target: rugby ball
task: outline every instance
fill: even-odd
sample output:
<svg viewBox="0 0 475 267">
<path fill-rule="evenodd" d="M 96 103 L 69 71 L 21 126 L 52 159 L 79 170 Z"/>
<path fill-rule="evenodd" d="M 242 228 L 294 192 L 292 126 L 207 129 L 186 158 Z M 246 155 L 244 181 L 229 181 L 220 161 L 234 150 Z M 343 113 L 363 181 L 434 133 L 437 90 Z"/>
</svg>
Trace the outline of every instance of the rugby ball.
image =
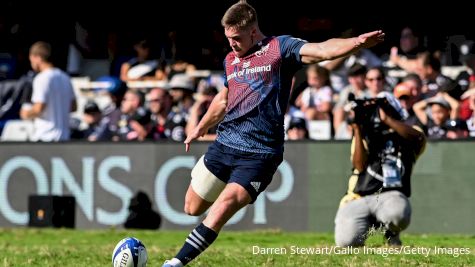
<svg viewBox="0 0 475 267">
<path fill-rule="evenodd" d="M 132 237 L 126 237 L 118 242 L 113 251 L 112 256 L 112 267 L 145 267 L 147 263 L 148 258 L 146 249 L 143 243 L 139 239 Z"/>
</svg>

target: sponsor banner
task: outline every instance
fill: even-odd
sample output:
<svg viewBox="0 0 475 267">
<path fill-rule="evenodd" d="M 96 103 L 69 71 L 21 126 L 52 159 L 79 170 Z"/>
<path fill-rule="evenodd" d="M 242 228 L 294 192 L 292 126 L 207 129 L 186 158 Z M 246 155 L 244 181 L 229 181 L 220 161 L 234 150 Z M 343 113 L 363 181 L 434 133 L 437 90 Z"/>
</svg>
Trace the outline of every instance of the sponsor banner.
<svg viewBox="0 0 475 267">
<path fill-rule="evenodd" d="M 133 144 L 121 143 L 101 143 L 31 144 L 2 144 L 2 152 L 0 156 L 0 226 L 5 227 L 27 225 L 29 220 L 27 201 L 29 195 L 73 195 L 76 199 L 76 228 L 101 228 L 122 225 L 127 217 L 130 198 L 139 190 L 146 192 L 152 201 L 154 209 L 162 215 L 162 229 L 187 229 L 199 222 L 203 218 L 186 215 L 183 211 L 185 194 L 189 184 L 191 170 L 199 158 L 206 150 L 209 143 L 193 144 L 191 153 L 185 153 L 183 144 L 165 143 L 137 143 Z M 279 167 L 273 181 L 266 191 L 251 205 L 238 212 L 229 222 L 227 227 L 234 229 L 279 228 L 290 230 L 307 230 L 307 184 L 306 161 L 285 159 Z M 306 146 L 302 143 L 298 148 L 302 156 L 306 150 Z"/>
</svg>

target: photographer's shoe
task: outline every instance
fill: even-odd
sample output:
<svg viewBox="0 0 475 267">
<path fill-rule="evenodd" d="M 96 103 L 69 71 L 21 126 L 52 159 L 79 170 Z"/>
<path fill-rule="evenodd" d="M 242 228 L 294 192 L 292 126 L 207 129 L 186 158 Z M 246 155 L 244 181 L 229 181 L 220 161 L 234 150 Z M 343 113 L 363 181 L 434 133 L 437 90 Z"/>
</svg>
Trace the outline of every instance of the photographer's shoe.
<svg viewBox="0 0 475 267">
<path fill-rule="evenodd" d="M 399 233 L 394 233 L 388 230 L 385 233 L 384 237 L 385 239 L 385 243 L 390 246 L 400 246 L 402 245 L 402 241 L 400 239 Z"/>
</svg>

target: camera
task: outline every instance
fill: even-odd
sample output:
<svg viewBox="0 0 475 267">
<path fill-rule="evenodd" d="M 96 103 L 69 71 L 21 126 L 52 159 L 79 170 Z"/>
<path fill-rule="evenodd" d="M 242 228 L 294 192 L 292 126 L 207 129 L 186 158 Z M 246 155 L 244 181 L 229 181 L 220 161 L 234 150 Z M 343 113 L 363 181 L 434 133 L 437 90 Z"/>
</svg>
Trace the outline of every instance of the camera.
<svg viewBox="0 0 475 267">
<path fill-rule="evenodd" d="M 354 94 L 350 93 L 348 97 L 349 104 L 349 108 L 354 111 L 354 117 L 349 119 L 348 123 L 355 123 L 362 126 L 367 129 L 373 132 L 380 132 L 385 129 L 388 127 L 382 122 L 379 116 L 379 108 L 383 109 L 386 114 L 394 119 L 401 120 L 402 118 L 401 114 L 391 105 L 386 97 L 382 96 L 383 97 L 368 98 L 356 99 Z"/>
</svg>

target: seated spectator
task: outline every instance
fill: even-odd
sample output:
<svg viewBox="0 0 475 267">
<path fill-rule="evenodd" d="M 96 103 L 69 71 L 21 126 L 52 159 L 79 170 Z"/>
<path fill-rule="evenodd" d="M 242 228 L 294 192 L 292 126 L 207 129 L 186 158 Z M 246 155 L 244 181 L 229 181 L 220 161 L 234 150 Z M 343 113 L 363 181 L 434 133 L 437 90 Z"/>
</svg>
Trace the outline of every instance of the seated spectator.
<svg viewBox="0 0 475 267">
<path fill-rule="evenodd" d="M 307 120 L 329 120 L 331 116 L 332 100 L 332 88 L 330 87 L 329 74 L 328 70 L 316 64 L 309 66 L 307 70 L 307 81 L 309 86 L 299 96 L 296 101 L 296 106 L 300 108 L 304 113 Z"/>
<path fill-rule="evenodd" d="M 143 141 L 147 135 L 150 125 L 150 115 L 147 110 L 144 109 L 143 105 L 144 101 L 144 97 L 140 91 L 136 90 L 129 89 L 126 93 L 122 101 L 121 106 L 121 113 L 120 118 L 117 125 L 117 131 L 112 139 L 115 141 L 132 141 L 134 140 Z"/>
<path fill-rule="evenodd" d="M 208 109 L 214 97 L 218 92 L 216 88 L 207 85 L 200 88 L 198 92 L 195 96 L 196 100 L 192 107 L 191 107 L 186 128 L 186 132 L 188 136 L 193 129 L 197 126 L 200 120 L 201 120 Z M 207 130 L 209 131 L 206 134 L 198 139 L 202 141 L 208 141 L 215 140 L 216 136 L 217 125 Z"/>
<path fill-rule="evenodd" d="M 147 101 L 147 105 L 151 113 L 151 126 L 146 138 L 157 140 L 171 140 L 180 142 L 184 141 L 186 136 L 185 131 L 187 114 L 172 110 L 173 101 L 172 97 L 166 89 L 162 88 L 153 88 L 147 95 L 146 99 Z"/>
<path fill-rule="evenodd" d="M 417 59 L 418 63 L 417 73 L 423 82 L 422 93 L 424 98 L 429 98 L 436 95 L 438 93 L 443 91 L 448 92 L 452 97 L 452 93 L 457 91 L 458 86 L 453 80 L 446 76 L 441 73 L 441 64 L 439 59 L 434 54 L 428 53 L 419 54 Z"/>
<path fill-rule="evenodd" d="M 426 134 L 428 138 L 433 139 L 447 138 L 447 129 L 446 124 L 449 119 L 457 119 L 458 101 L 449 96 L 446 92 L 442 92 L 431 98 L 422 100 L 414 104 L 413 108 L 416 115 L 419 120 L 423 126 Z M 428 106 L 430 108 L 428 113 L 426 110 Z"/>
<path fill-rule="evenodd" d="M 468 96 L 471 94 L 470 90 L 475 90 L 475 41 L 465 41 L 460 47 L 460 61 L 467 69 L 459 73 L 456 79 L 456 81 L 460 89 L 459 93 L 454 93 L 454 97 L 461 100 L 459 118 L 467 120 L 472 116 L 472 109 L 470 108 L 470 104 Z"/>
<path fill-rule="evenodd" d="M 392 47 L 391 50 L 389 59 L 391 63 L 395 65 L 399 68 L 404 70 L 409 73 L 413 73 L 416 72 L 418 66 L 417 61 L 418 54 L 428 50 L 422 46 L 421 39 L 421 33 L 413 27 L 406 26 L 402 29 L 400 37 L 399 47 Z"/>
<path fill-rule="evenodd" d="M 195 91 L 195 87 L 192 79 L 188 75 L 184 74 L 175 74 L 169 83 L 170 93 L 173 99 L 173 103 L 174 109 L 178 112 L 183 112 L 188 114 L 189 110 L 193 104 L 194 100 L 193 95 Z"/>
<path fill-rule="evenodd" d="M 305 140 L 309 139 L 309 134 L 307 125 L 307 121 L 303 118 L 297 117 L 293 117 L 290 121 L 287 132 L 287 140 Z"/>
<path fill-rule="evenodd" d="M 471 137 L 475 137 L 475 89 L 472 89 L 468 91 L 463 95 L 465 96 L 469 104 L 469 107 L 472 112 L 471 117 L 469 117 L 466 121 L 467 126 L 470 138 Z"/>
<path fill-rule="evenodd" d="M 415 114 L 413 109 L 413 105 L 417 102 L 421 100 L 422 95 L 421 94 L 422 82 L 418 75 L 414 74 L 408 74 L 403 80 L 400 84 L 396 85 L 393 91 L 394 96 L 398 99 L 402 107 L 408 111 L 408 117 L 405 122 L 406 123 L 412 126 L 417 125 L 421 125 L 417 118 Z"/>
<path fill-rule="evenodd" d="M 111 133 L 109 130 L 109 120 L 104 118 L 100 109 L 94 101 L 90 100 L 84 105 L 84 112 L 82 120 L 86 125 L 84 129 L 78 130 L 73 131 L 73 135 L 72 138 L 83 139 L 90 141 L 106 141 L 111 139 Z"/>
<path fill-rule="evenodd" d="M 354 95 L 357 100 L 362 98 L 369 97 L 365 84 L 365 77 L 367 69 L 364 65 L 356 64 L 350 68 L 348 72 L 348 79 L 350 84 L 343 89 L 340 93 L 337 101 L 333 110 L 333 122 L 335 133 L 335 139 L 351 139 L 351 128 L 346 122 L 348 115 L 349 111 L 344 109 L 348 102 L 348 98 L 350 94 Z"/>
<path fill-rule="evenodd" d="M 371 98 L 377 97 L 377 96 L 380 92 L 387 91 L 391 91 L 389 87 L 386 82 L 386 76 L 383 70 L 384 69 L 377 67 L 379 68 L 371 68 L 366 72 L 365 83 L 365 84 L 367 88 L 367 95 Z"/>
<path fill-rule="evenodd" d="M 460 47 L 460 56 L 459 60 L 467 69 L 459 73 L 455 80 L 459 87 L 458 86 L 459 91 L 454 93 L 454 98 L 459 99 L 461 98 L 462 94 L 471 88 L 475 88 L 475 41 L 465 41 Z"/>
<path fill-rule="evenodd" d="M 347 75 L 348 71 L 353 65 L 358 64 L 365 66 L 367 68 L 371 68 L 378 67 L 382 66 L 382 60 L 375 54 L 369 49 L 360 49 L 359 51 L 349 56 L 345 57 L 338 58 L 330 61 L 324 61 L 319 64 L 330 71 L 330 83 L 332 88 L 334 92 L 339 93 L 344 87 L 348 85 L 348 79 Z M 354 31 L 351 27 L 341 34 L 343 38 L 351 37 L 354 35 Z"/>
<path fill-rule="evenodd" d="M 127 62 L 121 64 L 120 79 L 125 82 L 129 81 L 146 80 L 166 80 L 167 78 L 163 67 L 160 63 L 158 59 L 153 59 L 151 51 L 151 45 L 148 40 L 144 39 L 134 44 L 134 49 L 138 55 Z"/>
</svg>

